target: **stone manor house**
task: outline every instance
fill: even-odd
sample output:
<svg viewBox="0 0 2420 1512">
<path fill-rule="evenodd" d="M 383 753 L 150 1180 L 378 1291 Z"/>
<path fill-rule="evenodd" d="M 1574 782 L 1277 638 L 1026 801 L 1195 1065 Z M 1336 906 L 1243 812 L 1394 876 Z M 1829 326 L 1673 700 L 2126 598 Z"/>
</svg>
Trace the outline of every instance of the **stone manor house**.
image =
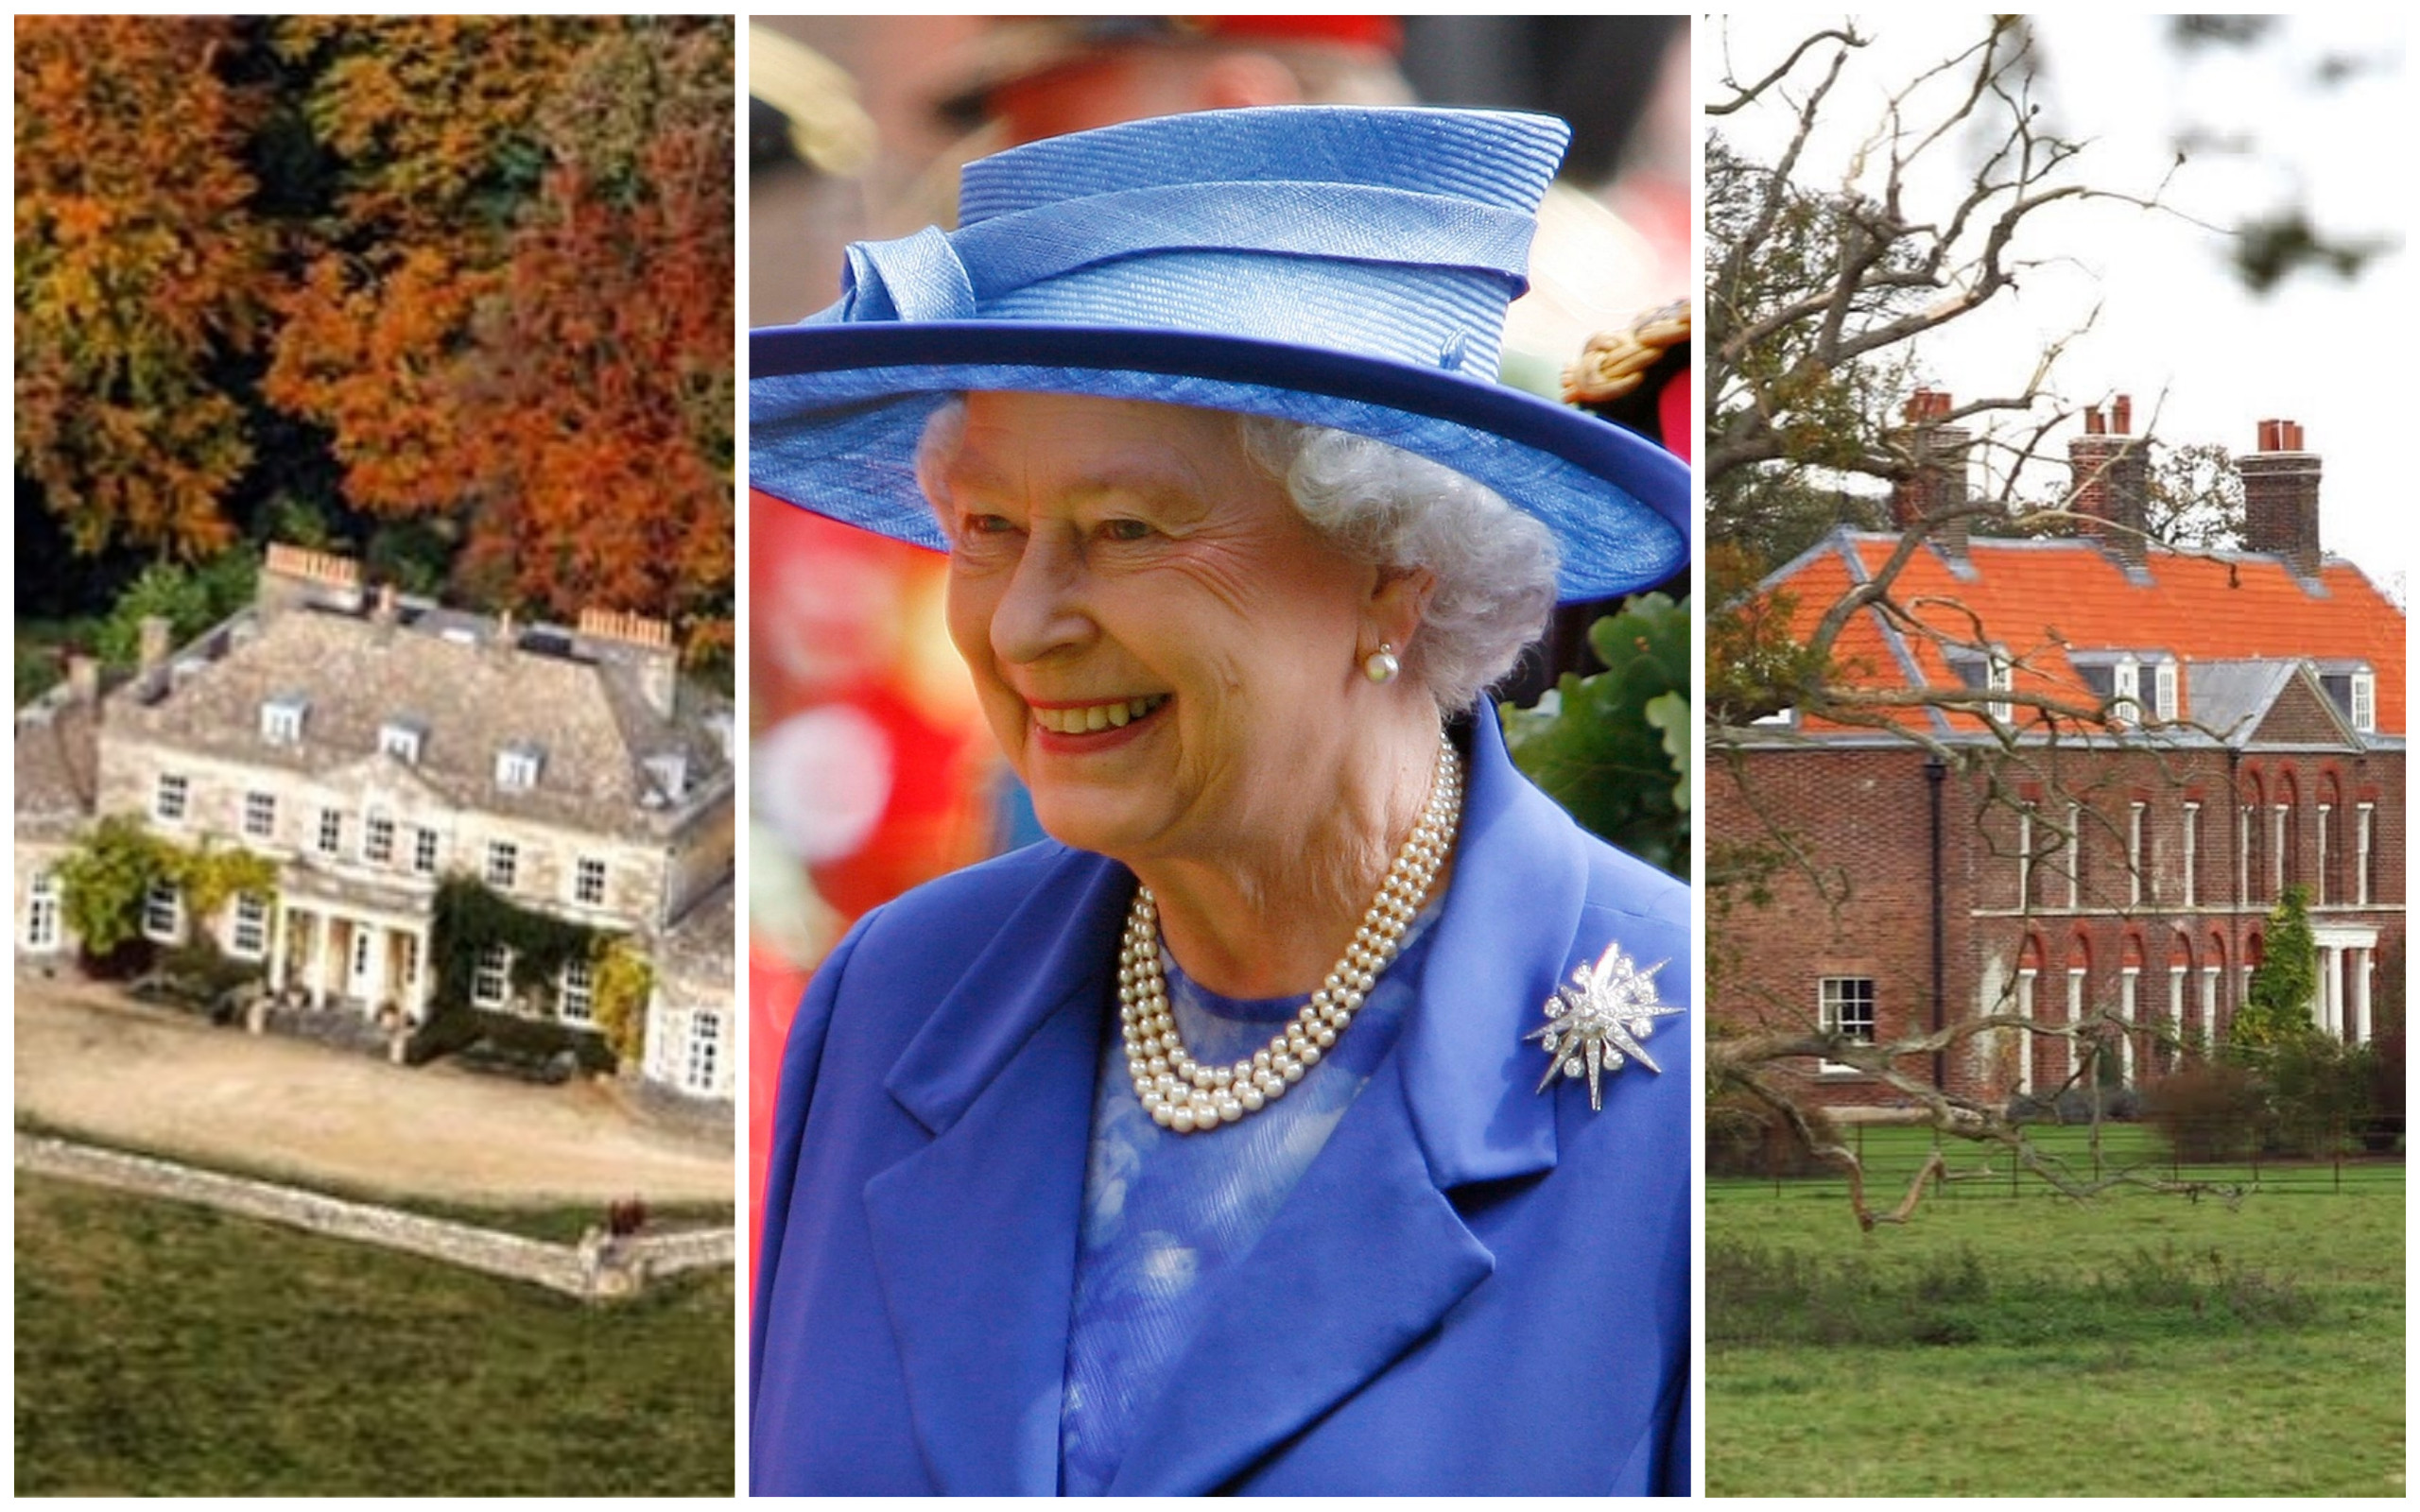
<svg viewBox="0 0 2420 1512">
<path fill-rule="evenodd" d="M 213 919 L 192 919 L 175 889 L 157 885 L 144 902 L 144 935 L 165 945 L 207 930 L 229 957 L 259 964 L 275 999 L 403 1028 L 422 1022 L 431 1004 L 433 903 L 444 877 L 467 873 L 519 907 L 628 936 L 653 967 L 641 1070 L 648 1082 L 690 1097 L 729 1102 L 734 1096 L 734 791 L 730 707 L 681 683 L 667 626 L 634 616 L 592 610 L 573 629 L 477 616 L 366 586 L 355 560 L 278 544 L 268 551 L 255 603 L 181 648 L 169 644 L 166 621 L 147 622 L 133 676 L 106 688 L 91 662 L 73 662 L 66 682 L 17 713 L 15 741 L 15 945 L 21 963 L 71 951 L 55 866 L 101 816 L 130 815 L 182 846 L 241 847 L 277 863 L 274 896 L 237 895 Z M 482 948 L 469 985 L 472 1005 L 588 1024 L 595 986 L 586 961 L 569 961 L 544 995 L 515 993 L 506 948 Z"/>
<path fill-rule="evenodd" d="M 1984 1013 L 2020 1013 L 2050 1025 L 2116 1021 L 2105 1074 L 2156 1076 L 2173 1057 L 2173 1034 L 2206 1044 L 2221 1039 L 2261 957 L 2268 916 L 2290 884 L 2307 888 L 2320 959 L 2315 1022 L 2351 1042 L 2400 1029 L 2405 857 L 2405 614 L 2356 566 L 2319 550 L 2319 458 L 2293 421 L 2262 421 L 2256 452 L 2240 456 L 2248 550 L 2176 552 L 2143 541 L 2148 457 L 2122 396 L 2069 444 L 2074 536 L 1971 540 L 1962 522 L 1968 435 L 1945 422 L 1949 396 L 1920 391 L 1908 408 L 1917 472 L 1893 497 L 1894 523 L 1937 522 L 1880 605 L 1858 610 L 1835 649 L 1852 682 L 1893 695 L 1956 689 L 1982 705 L 1949 709 L 1912 698 L 1874 729 L 1783 714 L 1756 727 L 1736 760 L 1709 760 L 1706 826 L 1716 847 L 1789 833 L 1806 862 L 1774 870 L 1772 903 L 1718 913 L 1710 939 L 1716 1022 L 1738 1027 L 1824 1028 L 1884 1043 Z M 1900 1073 L 1986 1102 L 2058 1090 L 2076 1069 L 2067 1040 L 2000 1029 Z M 1791 596 L 1795 634 L 1885 566 L 1902 535 L 1840 529 L 1771 576 L 1759 591 Z M 1810 1103 L 1835 1107 L 1893 1105 L 1901 1094 L 1845 1065 L 1807 1062 L 1796 1074 Z M 2004 690 L 2112 715 L 2107 723 L 1988 699 Z"/>
</svg>

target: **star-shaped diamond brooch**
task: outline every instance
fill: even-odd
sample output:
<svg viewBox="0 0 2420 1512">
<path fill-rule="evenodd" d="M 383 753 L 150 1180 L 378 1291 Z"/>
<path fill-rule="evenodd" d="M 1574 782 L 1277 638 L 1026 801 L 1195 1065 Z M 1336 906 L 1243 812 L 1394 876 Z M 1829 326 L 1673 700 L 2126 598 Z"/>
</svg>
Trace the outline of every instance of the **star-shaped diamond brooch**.
<svg viewBox="0 0 2420 1512">
<path fill-rule="evenodd" d="M 1685 1012 L 1683 1007 L 1659 1003 L 1653 978 L 1668 961 L 1642 970 L 1613 941 L 1593 965 L 1584 962 L 1574 969 L 1571 986 L 1561 988 L 1544 1005 L 1548 1025 L 1523 1038 L 1539 1040 L 1552 1059 L 1536 1091 L 1543 1093 L 1559 1076 L 1588 1081 L 1592 1110 L 1601 1110 L 1600 1075 L 1612 1075 L 1633 1058 L 1659 1075 L 1661 1069 L 1639 1043 L 1651 1036 L 1654 1019 Z"/>
</svg>

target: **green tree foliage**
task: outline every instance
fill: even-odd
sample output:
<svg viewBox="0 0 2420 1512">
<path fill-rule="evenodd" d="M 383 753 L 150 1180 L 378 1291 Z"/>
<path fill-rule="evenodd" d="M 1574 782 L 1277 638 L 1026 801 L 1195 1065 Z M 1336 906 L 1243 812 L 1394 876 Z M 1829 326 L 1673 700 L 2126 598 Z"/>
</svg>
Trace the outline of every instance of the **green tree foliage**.
<svg viewBox="0 0 2420 1512">
<path fill-rule="evenodd" d="M 1653 592 L 1630 598 L 1617 614 L 1597 621 L 1588 633 L 1592 647 L 1608 670 L 1586 678 L 1567 673 L 1533 710 L 1502 709 L 1508 748 L 1515 764 L 1563 804 L 1583 827 L 1668 872 L 1684 874 L 1689 863 L 1689 785 L 1693 716 L 1689 702 L 1692 648 L 1687 604 Z"/>
<path fill-rule="evenodd" d="M 638 1063 L 644 1056 L 647 1010 L 654 984 L 651 964 L 625 937 L 615 936 L 599 941 L 594 951 L 594 1021 L 619 1061 L 626 1065 Z"/>
<path fill-rule="evenodd" d="M 130 665 L 136 662 L 142 620 L 157 616 L 169 621 L 172 644 L 182 644 L 251 602 L 256 591 L 258 560 L 247 550 L 226 552 L 196 566 L 155 561 L 122 593 L 95 633 L 94 652 L 111 665 Z"/>
<path fill-rule="evenodd" d="M 161 857 L 155 841 L 131 816 L 112 816 L 104 818 L 85 842 L 62 859 L 59 867 L 64 920 L 89 956 L 105 958 L 140 935 L 144 895 L 161 871 Z"/>
<path fill-rule="evenodd" d="M 2245 519 L 2243 486 L 2233 455 L 2221 444 L 2205 442 L 2158 448 L 2146 478 L 2146 528 L 2152 538 L 2174 546 L 2225 550 L 2241 547 Z"/>
<path fill-rule="evenodd" d="M 2319 1032 L 2311 1018 L 2310 1005 L 2318 988 L 2317 951 L 2308 914 L 2308 891 L 2301 885 L 2290 885 L 2270 915 L 2263 940 L 2264 957 L 2252 975 L 2244 1006 L 2237 1012 L 2228 1035 L 2231 1049 L 2255 1054 L 2301 1040 Z"/>
<path fill-rule="evenodd" d="M 145 895 L 158 883 L 175 887 L 182 897 L 188 920 L 197 923 L 216 917 L 239 892 L 273 899 L 278 880 L 274 862 L 238 847 L 184 847 L 149 832 L 131 815 L 112 815 L 105 817 L 60 864 L 63 917 L 88 956 L 104 959 L 141 935 Z"/>
</svg>

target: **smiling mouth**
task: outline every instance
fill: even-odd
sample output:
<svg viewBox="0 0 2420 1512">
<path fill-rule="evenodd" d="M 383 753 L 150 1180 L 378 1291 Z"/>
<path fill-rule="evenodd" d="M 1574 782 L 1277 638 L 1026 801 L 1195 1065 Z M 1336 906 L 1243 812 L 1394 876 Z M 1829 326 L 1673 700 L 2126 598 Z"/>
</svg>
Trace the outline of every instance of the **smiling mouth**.
<svg viewBox="0 0 2420 1512">
<path fill-rule="evenodd" d="M 1111 702 L 1059 708 L 1031 707 L 1032 717 L 1044 730 L 1062 734 L 1080 734 L 1122 727 L 1148 716 L 1167 702 L 1170 696 L 1164 693 Z"/>
</svg>

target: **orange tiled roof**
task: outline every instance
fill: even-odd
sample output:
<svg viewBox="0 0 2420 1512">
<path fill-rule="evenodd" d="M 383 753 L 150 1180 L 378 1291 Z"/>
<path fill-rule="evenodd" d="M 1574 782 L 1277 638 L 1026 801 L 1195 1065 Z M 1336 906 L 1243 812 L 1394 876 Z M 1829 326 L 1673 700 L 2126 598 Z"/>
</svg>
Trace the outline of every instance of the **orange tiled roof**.
<svg viewBox="0 0 2420 1512">
<path fill-rule="evenodd" d="M 1996 644 L 2014 661 L 2014 686 L 2092 704 L 2070 652 L 2165 652 L 2186 663 L 2264 659 L 2366 662 L 2376 674 L 2376 732 L 2399 736 L 2405 732 L 2405 623 L 2403 613 L 2353 564 L 2330 558 L 2323 568 L 2317 592 L 2306 587 L 2277 557 L 2252 554 L 2189 555 L 2154 547 L 2133 574 L 2093 542 L 2077 539 L 1979 540 L 1971 541 L 1962 576 L 1934 549 L 1919 549 L 1896 580 L 1893 598 L 1919 623 L 1955 641 Z M 1961 679 L 1930 635 L 1892 631 L 1871 609 L 1858 615 L 1835 643 L 1836 658 L 1863 683 L 1893 688 L 1958 687 Z M 1767 580 L 1796 598 L 1795 632 L 1808 634 L 1828 605 L 1885 566 L 1899 537 L 1842 530 Z M 2178 717 L 2190 721 L 2189 677 L 2180 677 Z M 1951 713 L 1952 729 L 1981 730 L 1980 719 Z M 2146 670 L 2142 696 L 2148 706 L 2152 689 Z"/>
</svg>

